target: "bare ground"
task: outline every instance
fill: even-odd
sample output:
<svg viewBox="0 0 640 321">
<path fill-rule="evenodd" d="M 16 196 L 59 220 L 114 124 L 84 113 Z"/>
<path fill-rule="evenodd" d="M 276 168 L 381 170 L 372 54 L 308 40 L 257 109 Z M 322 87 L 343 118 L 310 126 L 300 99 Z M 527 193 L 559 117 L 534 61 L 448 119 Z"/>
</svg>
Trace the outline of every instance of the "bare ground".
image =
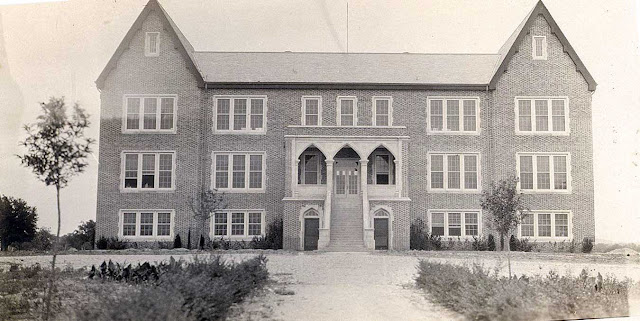
<svg viewBox="0 0 640 321">
<path fill-rule="evenodd" d="M 234 308 L 231 319 L 254 320 L 439 320 L 461 319 L 459 315 L 431 303 L 424 294 L 413 286 L 417 262 L 422 259 L 459 264 L 479 263 L 490 269 L 497 268 L 504 274 L 508 274 L 506 254 L 493 252 L 413 252 L 379 253 L 308 253 L 267 251 L 268 268 L 273 281 L 261 292 Z M 552 270 L 562 274 L 567 273 L 577 275 L 584 268 L 594 274 L 598 272 L 620 278 L 630 278 L 640 282 L 640 259 L 623 255 L 589 254 L 511 253 L 512 272 L 516 274 L 545 274 Z M 112 253 L 104 253 L 63 255 L 59 257 L 60 267 L 68 266 L 76 268 L 100 264 L 104 259 L 130 263 L 162 261 L 170 257 L 190 259 L 197 254 L 180 252 L 165 253 L 157 255 L 137 252 L 125 255 Z M 50 256 L 0 257 L 0 267 L 13 263 L 31 265 L 36 263 L 48 265 Z M 259 252 L 230 252 L 218 253 L 232 260 L 242 260 Z M 630 298 L 631 313 L 640 316 L 640 298 Z"/>
</svg>

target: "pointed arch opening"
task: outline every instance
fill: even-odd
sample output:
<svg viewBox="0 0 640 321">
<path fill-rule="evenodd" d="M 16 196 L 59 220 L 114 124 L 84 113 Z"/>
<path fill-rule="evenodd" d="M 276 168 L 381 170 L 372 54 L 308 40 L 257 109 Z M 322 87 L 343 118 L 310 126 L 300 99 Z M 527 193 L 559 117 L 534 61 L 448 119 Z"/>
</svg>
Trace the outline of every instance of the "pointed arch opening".
<svg viewBox="0 0 640 321">
<path fill-rule="evenodd" d="M 395 156 L 387 148 L 381 145 L 368 156 L 367 183 L 371 185 L 395 185 L 396 179 L 396 175 Z"/>
<path fill-rule="evenodd" d="M 298 170 L 298 184 L 303 185 L 321 185 L 326 184 L 327 173 L 326 162 L 326 158 L 322 151 L 313 145 L 311 145 L 304 150 L 300 155 L 298 159 L 299 163 Z"/>
</svg>

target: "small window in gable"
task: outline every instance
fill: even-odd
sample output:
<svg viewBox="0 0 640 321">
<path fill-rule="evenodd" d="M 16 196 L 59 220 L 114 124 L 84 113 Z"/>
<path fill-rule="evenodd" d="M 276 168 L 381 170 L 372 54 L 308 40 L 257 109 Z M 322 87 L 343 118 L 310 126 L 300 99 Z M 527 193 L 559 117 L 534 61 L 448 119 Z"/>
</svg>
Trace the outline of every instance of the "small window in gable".
<svg viewBox="0 0 640 321">
<path fill-rule="evenodd" d="M 532 51 L 534 61 L 535 60 L 546 60 L 547 58 L 547 41 L 546 36 L 533 36 L 533 40 L 532 44 L 533 46 Z"/>
<path fill-rule="evenodd" d="M 152 57 L 159 56 L 160 32 L 147 32 L 145 38 L 145 56 Z"/>
</svg>

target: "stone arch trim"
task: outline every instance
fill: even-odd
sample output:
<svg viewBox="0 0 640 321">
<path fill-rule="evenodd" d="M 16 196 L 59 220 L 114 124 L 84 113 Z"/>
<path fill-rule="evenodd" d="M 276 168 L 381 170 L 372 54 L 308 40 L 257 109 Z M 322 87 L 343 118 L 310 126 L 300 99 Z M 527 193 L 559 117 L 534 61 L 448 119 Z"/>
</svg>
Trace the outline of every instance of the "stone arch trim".
<svg viewBox="0 0 640 321">
<path fill-rule="evenodd" d="M 393 237 L 394 239 L 393 230 L 393 223 L 394 221 L 393 210 L 390 206 L 386 205 L 374 205 L 370 210 L 369 215 L 370 225 L 373 229 L 374 225 L 374 218 L 384 218 L 388 219 L 388 249 L 391 250 L 393 249 Z M 387 213 L 387 216 L 376 216 L 376 212 L 383 211 Z"/>
<path fill-rule="evenodd" d="M 373 152 L 378 148 L 382 147 L 386 149 L 394 158 L 394 159 L 398 159 L 398 152 L 397 147 L 392 147 L 386 142 L 379 142 L 375 147 L 371 148 L 372 147 L 367 148 L 366 153 L 366 158 L 370 157 Z"/>
<path fill-rule="evenodd" d="M 301 154 L 309 148 L 312 147 L 314 147 L 318 149 L 324 155 L 325 159 L 329 159 L 328 155 L 323 146 L 321 146 L 322 144 L 315 143 L 311 142 L 301 146 L 305 147 L 303 148 L 297 148 L 296 146 L 296 159 L 300 158 Z"/>
<path fill-rule="evenodd" d="M 301 207 L 299 214 L 300 233 L 299 234 L 300 240 L 299 247 L 301 250 L 304 249 L 304 228 L 305 218 L 318 218 L 320 223 L 320 228 L 323 228 L 323 218 L 324 214 L 323 209 L 321 205 L 313 204 L 308 204 Z M 317 216 L 306 216 L 305 213 L 312 211 L 318 214 Z"/>
</svg>

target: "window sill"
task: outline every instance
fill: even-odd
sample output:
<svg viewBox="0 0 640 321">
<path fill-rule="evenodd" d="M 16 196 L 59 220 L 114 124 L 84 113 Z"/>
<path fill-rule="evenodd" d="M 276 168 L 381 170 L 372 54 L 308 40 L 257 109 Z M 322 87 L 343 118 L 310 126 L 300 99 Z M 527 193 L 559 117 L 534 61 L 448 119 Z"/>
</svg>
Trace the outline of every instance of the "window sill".
<svg viewBox="0 0 640 321">
<path fill-rule="evenodd" d="M 254 194 L 265 193 L 266 191 L 264 188 L 260 189 L 232 189 L 226 188 L 228 189 L 218 188 L 213 188 L 220 192 L 222 192 L 232 194 L 242 194 L 240 193 Z"/>
<path fill-rule="evenodd" d="M 481 134 L 480 131 L 469 132 L 459 131 L 436 131 L 428 130 L 427 128 L 427 133 L 428 135 L 441 136 L 448 136 L 452 135 L 459 136 L 478 136 Z"/>
<path fill-rule="evenodd" d="M 171 129 L 173 130 L 124 130 L 123 129 L 122 134 L 130 135 L 139 134 L 177 134 L 176 130 Z"/>
<path fill-rule="evenodd" d="M 563 190 L 523 190 L 519 189 L 516 191 L 522 194 L 533 194 L 531 195 L 540 194 L 556 194 L 565 195 L 572 194 L 572 193 L 571 189 Z"/>
<path fill-rule="evenodd" d="M 162 241 L 173 241 L 174 239 L 173 235 L 167 236 L 125 236 L 119 235 L 120 238 L 126 241 L 139 242 L 143 242 Z"/>
<path fill-rule="evenodd" d="M 515 135 L 520 136 L 570 136 L 570 132 L 541 132 L 535 131 L 537 132 L 530 131 L 532 132 L 526 131 L 516 131 Z"/>
<path fill-rule="evenodd" d="M 137 189 L 129 188 L 124 188 L 120 187 L 120 193 L 126 193 L 124 194 L 133 193 L 144 193 L 148 192 L 153 193 L 171 193 L 175 192 L 176 188 L 166 189 L 141 189 L 135 188 Z"/>
<path fill-rule="evenodd" d="M 387 128 L 402 129 L 406 129 L 406 126 L 383 126 L 363 125 L 347 126 L 337 125 L 333 126 L 327 125 L 313 125 L 315 126 L 307 125 L 288 125 L 287 128 Z"/>
<path fill-rule="evenodd" d="M 562 241 L 566 242 L 570 242 L 572 239 L 572 237 L 536 237 L 518 236 L 518 239 L 521 240 L 525 239 L 532 242 L 562 242 Z"/>
<path fill-rule="evenodd" d="M 236 130 L 238 131 L 232 130 L 218 130 L 214 129 L 213 132 L 214 135 L 266 135 L 266 131 L 265 130 L 259 131 L 252 131 Z"/>
<path fill-rule="evenodd" d="M 483 192 L 479 189 L 475 190 L 461 190 L 445 189 L 447 190 L 441 189 L 435 189 L 427 188 L 427 192 L 429 193 L 440 194 L 480 194 Z"/>
<path fill-rule="evenodd" d="M 221 236 L 219 235 L 211 236 L 209 237 L 213 240 L 219 241 L 221 240 L 232 241 L 243 241 L 248 242 L 252 241 L 255 237 L 264 237 L 264 233 L 260 235 L 250 236 Z"/>
</svg>

